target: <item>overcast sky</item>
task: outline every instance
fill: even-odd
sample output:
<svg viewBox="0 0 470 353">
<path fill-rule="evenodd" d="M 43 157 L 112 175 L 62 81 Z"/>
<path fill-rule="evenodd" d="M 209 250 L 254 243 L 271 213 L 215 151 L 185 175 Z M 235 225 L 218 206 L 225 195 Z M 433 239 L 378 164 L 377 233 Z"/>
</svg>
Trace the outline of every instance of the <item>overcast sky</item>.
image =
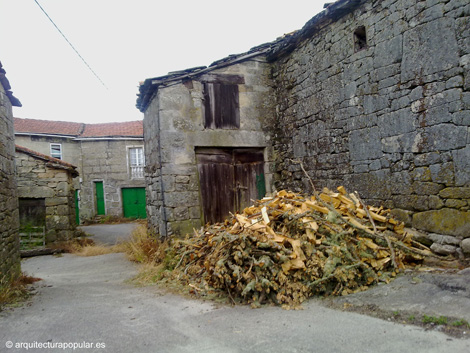
<svg viewBox="0 0 470 353">
<path fill-rule="evenodd" d="M 322 10 L 325 0 L 239 0 L 235 1 L 207 0 L 37 0 L 40 4 L 104 84 L 100 82 L 82 61 L 44 14 L 34 0 L 0 0 L 0 58 L 15 95 L 24 106 L 13 110 L 15 117 L 92 123 L 135 120 L 142 119 L 144 115 L 135 108 L 136 96 L 139 82 L 152 77 L 162 76 L 170 72 L 198 66 L 209 66 L 212 62 L 230 55 L 244 52 L 257 45 L 271 41 L 284 34 L 301 28 L 309 19 Z"/>
</svg>

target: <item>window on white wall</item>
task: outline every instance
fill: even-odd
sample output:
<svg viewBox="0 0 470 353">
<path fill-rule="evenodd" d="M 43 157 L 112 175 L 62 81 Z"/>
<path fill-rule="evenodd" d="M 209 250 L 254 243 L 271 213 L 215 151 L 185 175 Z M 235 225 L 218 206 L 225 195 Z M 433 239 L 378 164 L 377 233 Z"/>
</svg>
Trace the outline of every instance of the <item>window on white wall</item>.
<svg viewBox="0 0 470 353">
<path fill-rule="evenodd" d="M 50 155 L 53 157 L 58 159 L 62 159 L 62 148 L 61 144 L 50 144 Z"/>
<path fill-rule="evenodd" d="M 144 156 L 143 147 L 131 147 L 133 148 L 129 148 L 129 160 L 130 174 L 132 179 L 140 178 L 144 178 Z"/>
</svg>

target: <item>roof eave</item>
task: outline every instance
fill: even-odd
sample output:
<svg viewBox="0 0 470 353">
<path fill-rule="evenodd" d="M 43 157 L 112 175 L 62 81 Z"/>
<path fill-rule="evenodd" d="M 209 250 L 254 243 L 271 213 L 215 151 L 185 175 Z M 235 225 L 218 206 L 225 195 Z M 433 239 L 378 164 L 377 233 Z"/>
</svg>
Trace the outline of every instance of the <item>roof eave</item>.
<svg viewBox="0 0 470 353">
<path fill-rule="evenodd" d="M 143 140 L 144 137 L 142 136 L 104 136 L 100 137 L 81 137 L 73 139 L 76 141 L 86 141 L 105 140 Z"/>
<path fill-rule="evenodd" d="M 44 155 L 36 151 L 17 145 L 15 145 L 15 150 L 18 152 L 24 153 L 38 159 L 45 161 L 47 165 L 53 168 L 58 169 L 63 169 L 69 171 L 73 177 L 79 176 L 79 172 L 75 169 L 77 169 L 77 167 L 71 164 L 55 158 L 53 157 Z"/>
<path fill-rule="evenodd" d="M 56 137 L 68 139 L 73 139 L 78 135 L 71 135 L 55 134 L 47 133 L 29 132 L 19 132 L 15 131 L 15 135 L 35 136 L 50 137 Z"/>
</svg>

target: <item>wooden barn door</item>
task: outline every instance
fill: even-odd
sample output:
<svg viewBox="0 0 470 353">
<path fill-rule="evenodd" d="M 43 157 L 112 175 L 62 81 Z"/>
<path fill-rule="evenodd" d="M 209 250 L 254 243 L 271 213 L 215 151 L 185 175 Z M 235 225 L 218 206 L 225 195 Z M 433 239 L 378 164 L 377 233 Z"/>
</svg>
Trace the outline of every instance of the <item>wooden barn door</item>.
<svg viewBox="0 0 470 353">
<path fill-rule="evenodd" d="M 263 197 L 265 193 L 264 168 L 264 161 L 262 149 L 198 149 L 196 153 L 198 168 L 200 187 L 202 198 L 204 217 L 204 221 L 212 223 L 220 222 L 229 216 L 230 211 L 233 213 L 251 205 L 253 200 Z"/>
</svg>

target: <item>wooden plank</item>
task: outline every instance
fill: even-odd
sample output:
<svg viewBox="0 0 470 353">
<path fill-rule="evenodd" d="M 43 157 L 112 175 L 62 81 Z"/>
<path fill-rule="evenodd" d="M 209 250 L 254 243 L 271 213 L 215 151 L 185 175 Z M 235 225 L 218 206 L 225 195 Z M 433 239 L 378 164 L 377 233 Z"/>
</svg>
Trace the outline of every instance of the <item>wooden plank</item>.
<svg viewBox="0 0 470 353">
<path fill-rule="evenodd" d="M 216 83 L 204 83 L 203 89 L 204 103 L 204 127 L 207 129 L 237 129 L 240 127 L 239 104 L 239 94 L 237 85 Z"/>
<path fill-rule="evenodd" d="M 21 258 L 24 258 L 37 256 L 50 255 L 61 253 L 64 251 L 60 249 L 43 248 L 39 248 L 41 249 L 21 250 L 20 253 Z"/>
</svg>

